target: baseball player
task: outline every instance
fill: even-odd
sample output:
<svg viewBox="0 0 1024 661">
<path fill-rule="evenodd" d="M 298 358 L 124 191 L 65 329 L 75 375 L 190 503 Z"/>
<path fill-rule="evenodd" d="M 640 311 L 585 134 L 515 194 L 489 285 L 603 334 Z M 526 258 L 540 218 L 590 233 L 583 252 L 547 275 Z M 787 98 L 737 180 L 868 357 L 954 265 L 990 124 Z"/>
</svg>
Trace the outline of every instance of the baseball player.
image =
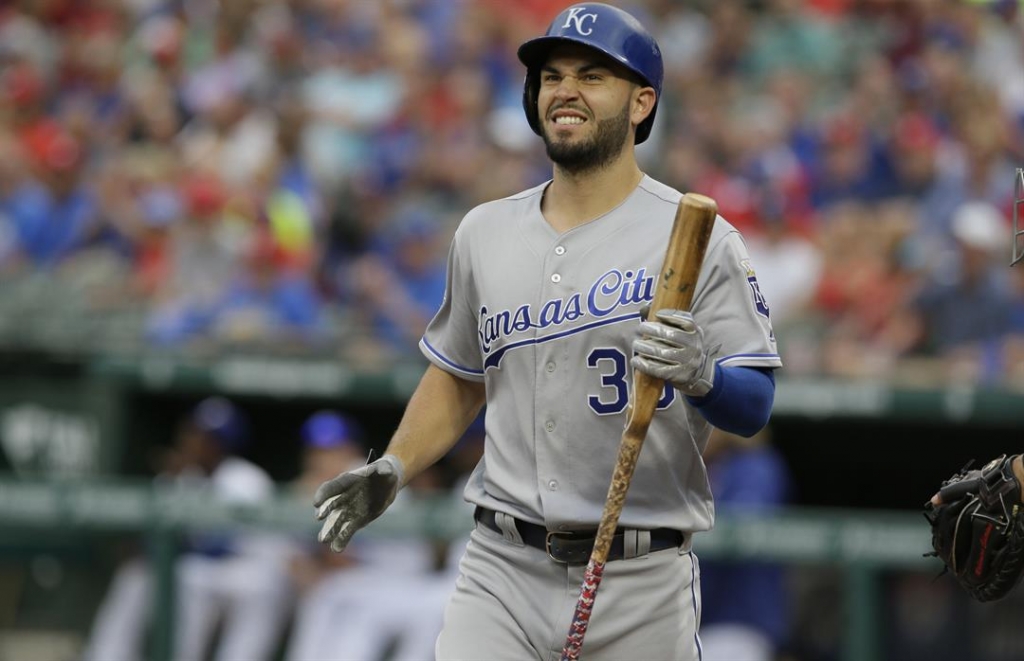
<svg viewBox="0 0 1024 661">
<path fill-rule="evenodd" d="M 234 531 L 198 531 L 188 534 L 175 564 L 176 598 L 173 659 L 183 661 L 193 661 L 207 654 L 218 661 L 259 661 L 273 658 L 291 611 L 291 591 L 286 570 L 286 540 L 271 532 L 238 530 Z M 167 488 L 200 493 L 235 504 L 260 504 L 275 496 L 273 481 L 263 469 L 238 455 L 249 439 L 249 426 L 242 410 L 224 397 L 209 397 L 199 402 L 180 425 L 173 448 L 155 481 Z M 89 661 L 129 661 L 145 657 L 144 646 L 155 588 L 149 559 L 137 558 L 119 568 L 96 616 L 83 658 Z"/>
<path fill-rule="evenodd" d="M 617 7 L 584 2 L 561 11 L 543 36 L 526 42 L 517 51 L 526 69 L 523 104 L 530 126 L 543 139 L 554 170 L 550 182 L 477 207 L 466 214 L 451 243 L 445 298 L 419 344 L 429 364 L 382 459 L 321 484 L 313 500 L 323 524 L 318 538 L 341 552 L 356 531 L 384 512 L 402 486 L 448 451 L 486 403 L 484 452 L 463 493 L 475 507 L 476 526 L 467 545 L 436 646 L 437 659 L 554 659 L 560 655 L 603 508 L 629 405 L 632 368 L 666 381 L 620 520 L 582 654 L 585 659 L 700 659 L 698 562 L 691 552 L 691 534 L 712 527 L 715 512 L 701 453 L 713 425 L 741 435 L 752 435 L 767 423 L 774 394 L 773 370 L 781 366 L 766 304 L 740 234 L 721 217 L 716 220 L 690 311 L 658 310 L 656 321 L 639 323 L 642 307 L 651 300 L 681 193 L 647 176 L 638 166 L 634 146 L 649 137 L 662 88 L 663 68 L 659 45 L 637 19 Z"/>
</svg>

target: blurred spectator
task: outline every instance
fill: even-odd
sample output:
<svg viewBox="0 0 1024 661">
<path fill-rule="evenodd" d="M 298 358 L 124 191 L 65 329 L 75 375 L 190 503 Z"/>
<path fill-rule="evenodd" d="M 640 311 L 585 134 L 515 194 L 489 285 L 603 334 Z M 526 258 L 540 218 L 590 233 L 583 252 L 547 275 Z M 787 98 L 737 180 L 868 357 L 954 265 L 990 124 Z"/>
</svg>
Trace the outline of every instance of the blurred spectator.
<svg viewBox="0 0 1024 661">
<path fill-rule="evenodd" d="M 321 298 L 303 269 L 290 267 L 286 256 L 270 237 L 262 236 L 256 238 L 234 272 L 225 275 L 225 280 L 204 284 L 204 289 L 210 289 L 207 296 L 178 298 L 151 319 L 151 338 L 169 344 L 183 344 L 198 338 L 209 337 L 225 344 L 265 346 L 313 346 L 322 334 Z"/>
<path fill-rule="evenodd" d="M 216 15 L 209 44 L 208 58 L 185 71 L 179 89 L 184 107 L 191 116 L 176 139 L 185 163 L 189 168 L 206 170 L 231 186 L 241 187 L 251 183 L 255 173 L 264 167 L 273 147 L 275 127 L 273 113 L 261 102 L 262 87 L 267 83 L 262 55 L 245 42 L 246 23 L 233 19 L 226 11 Z"/>
<path fill-rule="evenodd" d="M 910 209 L 915 224 L 909 248 L 922 257 L 925 269 L 938 266 L 933 262 L 947 251 L 952 243 L 951 228 L 952 213 L 965 199 L 966 191 L 953 163 L 948 144 L 935 121 L 920 111 L 909 111 L 900 115 L 891 127 L 892 133 L 887 145 L 887 158 L 893 173 L 891 196 L 913 205 Z"/>
<path fill-rule="evenodd" d="M 704 660 L 709 661 L 772 661 L 782 650 L 788 636 L 790 600 L 783 566 L 765 562 L 717 560 L 700 562 L 702 605 L 700 634 Z M 791 497 L 791 479 L 783 457 L 771 444 L 769 431 L 764 430 L 750 439 L 715 430 L 704 453 L 710 484 L 716 500 L 716 513 L 724 516 L 763 513 L 784 506 Z"/>
<path fill-rule="evenodd" d="M 833 205 L 848 202 L 879 200 L 886 192 L 888 174 L 884 168 L 883 154 L 877 140 L 866 127 L 862 118 L 846 112 L 839 112 L 831 118 L 822 126 L 815 165 L 810 178 L 810 200 L 813 207 L 820 212 Z"/>
<path fill-rule="evenodd" d="M 838 376 L 853 377 L 874 376 L 887 373 L 904 350 L 909 333 L 903 313 L 919 284 L 922 270 L 905 251 L 906 238 L 914 226 L 913 214 L 904 205 L 890 204 L 869 205 L 850 203 L 831 208 L 820 234 L 824 268 L 818 281 L 812 309 L 819 325 L 821 369 Z"/>
<path fill-rule="evenodd" d="M 209 330 L 213 337 L 232 344 L 258 343 L 308 346 L 315 345 L 318 333 L 321 329 L 320 301 L 312 283 L 301 269 L 291 267 L 283 250 L 268 237 L 259 237 L 248 253 L 239 273 L 234 276 L 210 311 Z"/>
<path fill-rule="evenodd" d="M 961 147 L 960 162 L 962 182 L 965 198 L 984 201 L 1006 210 L 1013 192 L 1013 163 L 1010 158 L 1011 131 L 1008 118 L 1001 112 L 997 91 L 976 81 L 971 81 L 951 105 L 950 116 Z"/>
<path fill-rule="evenodd" d="M 325 236 L 324 202 L 310 169 L 301 156 L 301 137 L 306 125 L 306 112 L 294 99 L 282 99 L 277 106 L 276 148 L 259 180 L 268 192 L 264 211 L 271 234 L 295 264 L 309 265 L 316 257 L 315 242 Z"/>
<path fill-rule="evenodd" d="M 85 157 L 81 144 L 58 126 L 39 126 L 24 142 L 39 178 L 22 179 L 10 193 L 3 205 L 14 226 L 18 241 L 18 250 L 26 260 L 40 268 L 53 268 L 89 244 L 99 230 L 95 195 L 82 179 L 82 169 Z"/>
<path fill-rule="evenodd" d="M 331 186 L 352 176 L 373 160 L 369 138 L 372 131 L 393 117 L 399 106 L 403 83 L 395 73 L 384 66 L 378 34 L 371 26 L 352 25 L 342 39 L 322 41 L 318 44 L 323 59 L 320 65 L 302 84 L 301 94 L 312 118 L 304 140 L 314 175 L 321 185 Z"/>
<path fill-rule="evenodd" d="M 181 183 L 181 193 L 184 209 L 181 219 L 171 226 L 166 258 L 168 262 L 167 277 L 155 293 L 154 304 L 149 314 L 147 339 L 159 345 L 182 343 L 207 327 L 211 310 L 235 271 L 240 258 L 254 231 L 247 222 L 226 222 L 227 192 L 222 182 L 214 177 L 193 175 Z"/>
<path fill-rule="evenodd" d="M 255 661 L 271 659 L 280 642 L 291 608 L 291 590 L 285 569 L 286 548 L 284 541 L 270 532 L 218 531 L 188 533 L 175 563 L 176 604 L 173 658 L 188 661 L 204 658 L 216 638 L 213 658 L 223 661 Z M 276 489 L 265 471 L 238 455 L 249 441 L 249 427 L 243 413 L 227 399 L 216 397 L 204 399 L 183 419 L 156 481 L 158 486 L 204 496 L 237 505 L 257 503 L 273 497 Z M 96 618 L 84 658 L 94 661 L 114 661 L 144 658 L 143 646 L 154 600 L 153 568 L 146 558 L 128 561 L 117 572 Z"/>
<path fill-rule="evenodd" d="M 1001 374 L 1000 345 L 1010 329 L 1010 312 L 1013 306 L 1005 259 L 1010 237 L 1009 224 L 998 209 L 984 202 L 967 202 L 956 209 L 952 221 L 952 231 L 956 244 L 956 251 L 948 267 L 933 272 L 907 310 L 914 333 L 906 350 L 944 358 L 949 366 L 944 376 L 956 381 L 989 382 Z"/>
<path fill-rule="evenodd" d="M 796 230 L 786 219 L 782 200 L 778 194 L 770 192 L 761 197 L 759 208 L 761 232 L 751 232 L 747 240 L 748 248 L 760 284 L 769 303 L 774 328 L 785 328 L 806 310 L 814 296 L 814 290 L 823 268 L 823 257 L 818 247 L 805 235 Z"/>
<path fill-rule="evenodd" d="M 442 241 L 440 220 L 432 214 L 417 209 L 402 213 L 383 229 L 373 250 L 353 264 L 350 273 L 352 292 L 370 318 L 369 331 L 377 341 L 393 354 L 404 355 L 413 352 L 427 325 L 441 304 L 445 288 L 446 269 L 441 249 Z"/>
<path fill-rule="evenodd" d="M 8 273 L 21 269 L 25 257 L 21 254 L 17 228 L 10 210 L 12 195 L 24 179 L 24 153 L 15 137 L 9 132 L 0 130 L 0 271 Z"/>
<path fill-rule="evenodd" d="M 756 27 L 755 18 L 746 3 L 734 0 L 730 0 L 723 2 L 715 3 L 708 11 L 711 24 L 711 36 L 707 54 L 710 73 L 714 75 L 735 78 L 745 64 L 745 57 L 751 50 L 752 33 Z"/>
<path fill-rule="evenodd" d="M 845 73 L 840 67 L 844 62 L 842 47 L 844 43 L 835 30 L 834 25 L 824 20 L 802 0 L 770 0 L 768 12 L 755 24 L 751 46 L 746 64 L 750 69 L 755 83 L 759 82 L 780 69 L 794 69 L 807 71 L 823 84 L 841 80 Z"/>
</svg>

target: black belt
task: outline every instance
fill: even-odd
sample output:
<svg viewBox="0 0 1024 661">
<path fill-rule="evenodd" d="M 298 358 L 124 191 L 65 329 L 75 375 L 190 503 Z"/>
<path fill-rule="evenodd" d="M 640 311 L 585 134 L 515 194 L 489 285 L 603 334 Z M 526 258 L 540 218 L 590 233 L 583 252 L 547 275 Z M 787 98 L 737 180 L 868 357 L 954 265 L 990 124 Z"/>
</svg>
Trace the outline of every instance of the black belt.
<svg viewBox="0 0 1024 661">
<path fill-rule="evenodd" d="M 549 531 L 543 526 L 516 519 L 515 524 L 521 538 L 526 545 L 545 551 L 553 561 L 571 565 L 580 565 L 588 563 L 596 538 L 596 530 L 590 531 L 561 532 Z M 648 552 L 653 552 L 671 548 L 678 548 L 684 543 L 686 535 L 682 531 L 666 528 L 650 530 L 650 544 Z M 497 524 L 495 511 L 478 506 L 475 510 L 475 519 L 483 525 L 500 534 L 505 534 Z M 625 532 L 620 528 L 614 535 L 607 559 L 609 561 L 625 558 Z"/>
</svg>

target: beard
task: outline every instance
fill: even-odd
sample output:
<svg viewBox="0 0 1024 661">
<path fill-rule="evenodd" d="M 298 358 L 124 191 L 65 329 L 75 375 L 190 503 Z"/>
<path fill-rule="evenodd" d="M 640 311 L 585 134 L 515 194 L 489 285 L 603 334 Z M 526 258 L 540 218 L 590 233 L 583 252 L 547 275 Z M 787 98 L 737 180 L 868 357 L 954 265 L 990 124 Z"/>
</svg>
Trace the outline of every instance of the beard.
<svg viewBox="0 0 1024 661">
<path fill-rule="evenodd" d="M 614 160 L 621 152 L 630 127 L 628 103 L 619 115 L 599 121 L 596 129 L 590 139 L 574 142 L 553 138 L 547 123 L 542 134 L 548 156 L 552 162 L 569 173 L 576 174 L 599 170 Z"/>
</svg>

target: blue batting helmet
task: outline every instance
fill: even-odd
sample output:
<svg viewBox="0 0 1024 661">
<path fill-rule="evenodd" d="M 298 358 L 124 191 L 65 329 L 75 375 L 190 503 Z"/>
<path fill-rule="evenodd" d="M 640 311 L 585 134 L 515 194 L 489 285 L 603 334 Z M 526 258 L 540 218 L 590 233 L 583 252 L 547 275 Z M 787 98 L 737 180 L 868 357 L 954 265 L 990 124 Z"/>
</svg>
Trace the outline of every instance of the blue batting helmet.
<svg viewBox="0 0 1024 661">
<path fill-rule="evenodd" d="M 529 124 L 536 134 L 542 134 L 537 101 L 540 80 L 539 73 L 551 49 L 561 43 L 578 43 L 599 51 L 627 68 L 655 90 L 657 96 L 655 104 L 647 118 L 637 126 L 634 143 L 642 143 L 649 136 L 657 107 L 661 97 L 664 70 L 660 48 L 653 37 L 634 16 L 618 8 L 600 3 L 582 3 L 568 7 L 553 20 L 544 36 L 532 39 L 522 44 L 517 53 L 520 60 L 528 69 L 524 83 L 523 104 Z"/>
</svg>

